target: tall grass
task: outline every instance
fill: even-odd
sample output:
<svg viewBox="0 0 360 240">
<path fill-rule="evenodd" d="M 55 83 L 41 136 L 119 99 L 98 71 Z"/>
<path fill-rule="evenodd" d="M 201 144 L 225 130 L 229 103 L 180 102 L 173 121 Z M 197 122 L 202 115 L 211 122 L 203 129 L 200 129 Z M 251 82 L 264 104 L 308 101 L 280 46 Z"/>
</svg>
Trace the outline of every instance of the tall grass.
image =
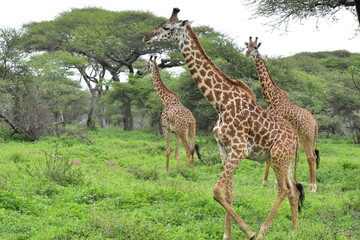
<svg viewBox="0 0 360 240">
<path fill-rule="evenodd" d="M 181 149 L 181 162 L 179 166 L 172 155 L 169 175 L 165 173 L 165 150 L 163 137 L 140 131 L 127 132 L 117 129 L 102 129 L 95 132 L 91 132 L 80 138 L 69 135 L 58 138 L 46 138 L 36 142 L 1 141 L 0 164 L 0 239 L 151 239 L 221 239 L 224 226 L 224 210 L 212 197 L 212 189 L 222 169 L 217 148 L 212 136 L 197 136 L 197 142 L 201 147 L 203 158 L 211 166 L 205 166 L 196 160 L 194 168 L 186 168 L 186 153 Z M 353 144 L 350 139 L 334 138 L 321 138 L 319 146 L 321 153 L 321 165 L 317 172 L 318 184 L 318 193 L 308 192 L 309 172 L 305 156 L 302 151 L 299 169 L 299 179 L 305 187 L 306 192 L 305 207 L 299 217 L 300 231 L 291 231 L 291 219 L 288 201 L 284 201 L 272 223 L 266 239 L 360 239 L 360 197 L 359 191 L 360 169 L 360 147 Z M 270 172 L 268 188 L 260 187 L 264 170 L 264 166 L 252 161 L 244 160 L 238 167 L 235 177 L 235 193 L 234 208 L 254 232 L 258 232 L 275 200 L 276 192 L 271 183 L 275 176 Z M 245 239 L 245 235 L 234 224 L 233 229 L 233 239 Z"/>
</svg>

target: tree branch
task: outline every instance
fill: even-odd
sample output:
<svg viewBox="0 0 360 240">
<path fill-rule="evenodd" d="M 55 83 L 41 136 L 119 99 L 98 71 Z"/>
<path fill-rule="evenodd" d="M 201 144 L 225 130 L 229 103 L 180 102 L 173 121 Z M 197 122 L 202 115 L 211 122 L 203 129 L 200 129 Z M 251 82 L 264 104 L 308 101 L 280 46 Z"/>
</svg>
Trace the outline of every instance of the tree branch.
<svg viewBox="0 0 360 240">
<path fill-rule="evenodd" d="M 35 141 L 35 139 L 31 137 L 29 133 L 23 130 L 18 127 L 9 119 L 4 115 L 0 113 L 0 120 L 1 120 L 5 121 L 13 130 L 15 132 L 11 135 L 14 135 L 16 133 L 25 134 L 30 140 Z"/>
<path fill-rule="evenodd" d="M 330 229 L 333 231 L 330 224 L 327 223 L 327 222 L 321 215 L 317 210 L 315 210 L 317 214 L 321 219 L 328 227 Z"/>
<path fill-rule="evenodd" d="M 360 224 L 360 223 L 358 223 L 353 226 L 349 228 L 337 231 L 333 232 L 334 235 L 338 233 L 343 233 L 343 232 L 351 230 L 359 226 Z"/>
<path fill-rule="evenodd" d="M 167 68 L 175 67 L 180 66 L 182 66 L 186 63 L 179 61 L 181 60 L 176 60 L 172 61 L 168 59 L 161 59 L 161 63 L 157 66 L 162 69 Z"/>
</svg>

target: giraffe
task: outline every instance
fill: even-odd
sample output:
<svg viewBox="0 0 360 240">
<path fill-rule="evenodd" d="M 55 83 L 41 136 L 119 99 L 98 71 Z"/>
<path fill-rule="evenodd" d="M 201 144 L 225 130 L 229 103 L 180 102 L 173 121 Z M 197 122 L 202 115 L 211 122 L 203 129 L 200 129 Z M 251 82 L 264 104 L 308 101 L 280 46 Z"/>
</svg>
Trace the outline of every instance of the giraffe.
<svg viewBox="0 0 360 240">
<path fill-rule="evenodd" d="M 166 144 L 166 172 L 169 172 L 169 161 L 171 152 L 170 149 L 170 132 L 175 132 L 175 157 L 178 163 L 180 158 L 179 149 L 179 140 L 181 139 L 182 142 L 187 155 L 187 165 L 194 165 L 194 151 L 196 151 L 198 158 L 202 161 L 198 146 L 195 142 L 196 128 L 196 121 L 191 112 L 191 111 L 182 105 L 177 94 L 169 90 L 164 84 L 161 78 L 158 66 L 156 62 L 156 58 L 151 56 L 145 69 L 144 73 L 152 72 L 153 86 L 164 107 L 161 117 L 162 121 L 162 128 Z"/>
<path fill-rule="evenodd" d="M 309 111 L 302 108 L 294 104 L 290 101 L 286 92 L 278 87 L 273 80 L 264 60 L 258 50 L 261 44 L 262 43 L 257 43 L 258 38 L 256 37 L 255 41 L 252 41 L 252 37 L 249 38 L 249 43 L 244 43 L 247 47 L 246 56 L 253 56 L 255 63 L 258 76 L 260 83 L 263 96 L 270 111 L 288 120 L 295 128 L 300 140 L 300 142 L 304 149 L 306 154 L 310 172 L 310 192 L 316 192 L 317 188 L 316 181 L 316 169 L 319 163 L 319 152 L 317 148 L 318 138 L 318 125 L 316 120 Z M 269 165 L 267 161 L 263 182 L 262 185 L 266 187 L 269 169 Z"/>
<path fill-rule="evenodd" d="M 263 239 L 267 232 L 274 216 L 283 200 L 288 197 L 291 208 L 293 228 L 298 229 L 298 210 L 301 205 L 303 194 L 302 185 L 293 178 L 291 172 L 291 163 L 293 156 L 298 150 L 298 138 L 291 124 L 286 120 L 267 111 L 257 104 L 255 96 L 249 87 L 240 80 L 233 80 L 219 70 L 206 54 L 188 20 L 179 20 L 177 16 L 179 9 L 174 8 L 170 18 L 144 36 L 143 40 L 147 45 L 156 41 L 177 40 L 189 70 L 196 84 L 204 96 L 213 106 L 218 113 L 219 118 L 213 129 L 214 136 L 219 147 L 223 168 L 222 172 L 213 189 L 213 198 L 219 202 L 226 211 L 225 216 L 225 227 L 223 239 L 231 239 L 231 218 L 235 221 L 238 227 L 251 239 Z M 275 173 L 279 186 L 277 198 L 257 236 L 232 208 L 233 194 L 234 170 L 244 158 L 261 162 L 270 159 L 272 167 Z M 222 190 L 225 190 L 225 196 L 223 196 Z"/>
</svg>

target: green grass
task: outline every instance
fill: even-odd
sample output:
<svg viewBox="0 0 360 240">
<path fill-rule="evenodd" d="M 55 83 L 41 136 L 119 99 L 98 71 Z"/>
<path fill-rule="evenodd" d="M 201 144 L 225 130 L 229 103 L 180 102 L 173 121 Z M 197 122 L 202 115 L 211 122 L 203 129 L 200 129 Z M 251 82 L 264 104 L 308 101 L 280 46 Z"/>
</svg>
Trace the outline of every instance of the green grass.
<svg viewBox="0 0 360 240">
<path fill-rule="evenodd" d="M 216 144 L 212 136 L 197 136 L 197 142 L 200 146 L 203 157 L 211 166 L 204 166 L 197 160 L 194 168 L 185 168 L 185 151 L 181 149 L 181 164 L 177 165 L 172 154 L 170 174 L 165 174 L 165 150 L 163 137 L 141 131 L 127 132 L 115 128 L 100 130 L 88 133 L 65 135 L 59 138 L 49 137 L 36 142 L 0 141 L 0 235 L 0 239 L 135 239 L 143 240 L 160 239 L 201 239 L 205 240 L 222 238 L 224 225 L 224 210 L 212 197 L 212 189 L 222 169 Z M 266 239 L 360 239 L 360 225 L 346 231 L 334 234 L 334 232 L 350 228 L 359 223 L 360 215 L 360 146 L 352 144 L 351 140 L 339 138 L 321 138 L 319 146 L 321 157 L 320 167 L 317 172 L 318 184 L 318 193 L 308 193 L 309 173 L 304 152 L 300 154 L 299 179 L 306 189 L 305 207 L 299 217 L 300 228 L 298 232 L 291 230 L 291 219 L 288 201 L 284 201 L 272 223 Z M 269 178 L 269 186 L 265 188 L 260 187 L 265 166 L 252 161 L 244 160 L 236 171 L 234 208 L 254 232 L 258 232 L 275 200 L 277 190 L 272 187 L 274 176 L 271 171 Z M 234 224 L 233 229 L 233 239 L 245 239 L 245 235 Z"/>
</svg>

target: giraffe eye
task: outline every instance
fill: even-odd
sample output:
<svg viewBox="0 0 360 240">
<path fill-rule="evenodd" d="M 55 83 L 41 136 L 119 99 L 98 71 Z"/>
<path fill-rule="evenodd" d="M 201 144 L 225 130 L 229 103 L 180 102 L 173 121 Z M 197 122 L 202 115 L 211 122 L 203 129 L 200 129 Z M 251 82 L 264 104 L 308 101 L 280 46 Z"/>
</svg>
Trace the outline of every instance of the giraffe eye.
<svg viewBox="0 0 360 240">
<path fill-rule="evenodd" d="M 165 27 L 164 25 L 163 29 L 167 31 L 171 29 L 169 27 Z"/>
</svg>

